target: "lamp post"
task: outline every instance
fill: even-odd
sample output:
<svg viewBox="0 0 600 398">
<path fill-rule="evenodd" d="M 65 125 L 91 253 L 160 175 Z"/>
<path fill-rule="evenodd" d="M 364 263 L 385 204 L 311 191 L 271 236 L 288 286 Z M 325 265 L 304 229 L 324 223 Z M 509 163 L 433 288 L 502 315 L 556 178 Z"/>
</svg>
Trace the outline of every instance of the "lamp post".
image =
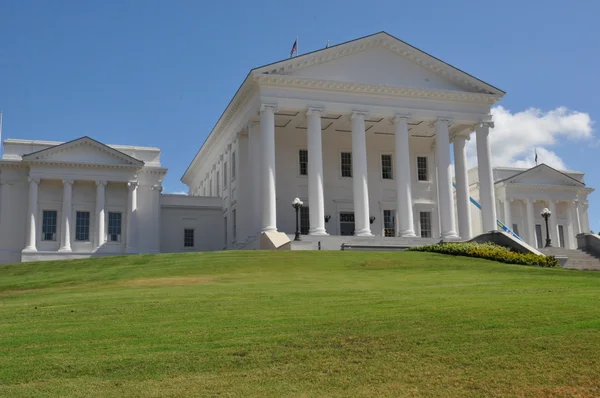
<svg viewBox="0 0 600 398">
<path fill-rule="evenodd" d="M 552 247 L 551 243 L 551 239 L 549 233 L 549 231 L 548 220 L 552 213 L 551 212 L 548 208 L 544 208 L 541 213 L 541 215 L 544 219 L 545 220 L 546 232 L 546 240 L 545 247 Z"/>
<path fill-rule="evenodd" d="M 303 202 L 298 198 L 295 198 L 292 203 L 293 208 L 295 209 L 296 215 L 296 228 L 294 241 L 300 241 L 299 218 L 299 209 L 303 206 Z"/>
</svg>

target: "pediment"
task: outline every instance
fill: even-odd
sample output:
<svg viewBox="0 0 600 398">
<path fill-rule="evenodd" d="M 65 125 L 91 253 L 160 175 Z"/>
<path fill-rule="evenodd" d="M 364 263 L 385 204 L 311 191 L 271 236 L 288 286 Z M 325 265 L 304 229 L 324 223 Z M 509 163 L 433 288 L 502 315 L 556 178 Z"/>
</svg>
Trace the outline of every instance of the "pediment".
<svg viewBox="0 0 600 398">
<path fill-rule="evenodd" d="M 23 156 L 23 160 L 35 162 L 88 164 L 88 165 L 111 166 L 129 166 L 140 167 L 144 165 L 144 162 L 137 159 L 88 137 L 84 137 Z"/>
<path fill-rule="evenodd" d="M 254 74 L 282 75 L 314 80 L 352 83 L 377 86 L 402 87 L 431 90 L 441 90 L 494 95 L 502 98 L 504 92 L 406 43 L 384 32 L 376 34 L 328 48 L 255 69 Z"/>
<path fill-rule="evenodd" d="M 512 184 L 535 185 L 555 186 L 570 187 L 584 187 L 585 184 L 568 175 L 553 168 L 545 164 L 541 164 L 537 166 L 508 178 L 500 182 L 512 183 Z"/>
</svg>

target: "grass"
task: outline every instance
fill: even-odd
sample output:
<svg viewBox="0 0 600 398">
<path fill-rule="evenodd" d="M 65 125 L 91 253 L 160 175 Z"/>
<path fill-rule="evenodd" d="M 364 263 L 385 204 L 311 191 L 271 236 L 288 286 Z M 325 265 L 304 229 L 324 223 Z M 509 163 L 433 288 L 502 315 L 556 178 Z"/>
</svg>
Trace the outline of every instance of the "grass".
<svg viewBox="0 0 600 398">
<path fill-rule="evenodd" d="M 153 396 L 157 397 L 200 396 L 299 396 L 306 397 L 339 396 L 367 397 L 466 396 L 600 396 L 600 273 L 506 265 L 484 260 L 427 253 L 321 252 L 224 252 L 216 253 L 141 256 L 0 266 L 0 396 Z"/>
</svg>

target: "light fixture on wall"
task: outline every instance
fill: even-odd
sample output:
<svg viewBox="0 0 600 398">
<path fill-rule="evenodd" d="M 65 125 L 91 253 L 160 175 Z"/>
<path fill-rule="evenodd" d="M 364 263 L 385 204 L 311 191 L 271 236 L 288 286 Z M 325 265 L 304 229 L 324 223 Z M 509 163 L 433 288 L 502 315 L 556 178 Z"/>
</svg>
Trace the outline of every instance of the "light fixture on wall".
<svg viewBox="0 0 600 398">
<path fill-rule="evenodd" d="M 324 217 L 325 223 L 329 223 L 327 222 L 331 219 L 331 215 L 325 215 Z"/>
<path fill-rule="evenodd" d="M 374 216 L 370 216 L 369 218 L 370 224 L 373 224 L 376 219 L 376 217 Z"/>
</svg>

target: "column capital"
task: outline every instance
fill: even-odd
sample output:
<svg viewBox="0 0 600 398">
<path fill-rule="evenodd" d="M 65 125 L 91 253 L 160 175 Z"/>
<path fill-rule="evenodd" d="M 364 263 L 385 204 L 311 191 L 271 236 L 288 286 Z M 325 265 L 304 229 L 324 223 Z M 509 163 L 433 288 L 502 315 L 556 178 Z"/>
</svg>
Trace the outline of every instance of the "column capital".
<svg viewBox="0 0 600 398">
<path fill-rule="evenodd" d="M 136 181 L 129 181 L 127 184 L 129 188 L 130 189 L 132 190 L 138 187 L 139 183 Z"/>
<path fill-rule="evenodd" d="M 309 106 L 308 108 L 307 106 L 306 114 L 307 116 L 312 115 L 317 115 L 320 117 L 324 116 L 325 114 L 325 108 L 321 107 L 315 107 Z"/>
<path fill-rule="evenodd" d="M 278 109 L 278 105 L 277 104 L 267 103 L 261 103 L 260 105 L 259 112 L 263 112 L 268 111 L 275 113 Z"/>
<path fill-rule="evenodd" d="M 160 193 L 164 190 L 163 189 L 162 185 L 158 184 L 154 185 L 152 185 L 151 188 L 152 190 L 157 191 Z"/>
<path fill-rule="evenodd" d="M 95 183 L 96 186 L 105 186 L 107 185 L 107 181 L 103 180 L 96 180 Z"/>
<path fill-rule="evenodd" d="M 494 128 L 494 122 L 492 121 L 481 121 L 475 126 L 480 127 Z"/>
<path fill-rule="evenodd" d="M 351 115 L 351 119 L 355 119 L 356 118 L 364 120 L 369 118 L 369 112 L 365 111 L 352 111 Z"/>
<path fill-rule="evenodd" d="M 451 118 L 445 117 L 439 117 L 434 121 L 434 125 L 439 124 L 444 124 L 448 127 L 450 127 L 452 125 L 453 121 Z"/>
<path fill-rule="evenodd" d="M 72 185 L 74 184 L 74 180 L 71 180 L 65 179 L 63 180 L 62 181 L 63 185 Z"/>
<path fill-rule="evenodd" d="M 410 121 L 412 116 L 408 114 L 395 114 L 392 119 L 392 121 L 395 125 L 396 124 L 400 122 L 403 121 L 407 123 Z"/>
<path fill-rule="evenodd" d="M 33 183 L 38 184 L 40 183 L 40 178 L 29 177 L 28 180 L 29 183 Z"/>
<path fill-rule="evenodd" d="M 460 135 L 454 135 L 452 138 L 452 143 L 456 143 L 457 142 L 463 144 L 470 140 L 470 136 Z"/>
</svg>

